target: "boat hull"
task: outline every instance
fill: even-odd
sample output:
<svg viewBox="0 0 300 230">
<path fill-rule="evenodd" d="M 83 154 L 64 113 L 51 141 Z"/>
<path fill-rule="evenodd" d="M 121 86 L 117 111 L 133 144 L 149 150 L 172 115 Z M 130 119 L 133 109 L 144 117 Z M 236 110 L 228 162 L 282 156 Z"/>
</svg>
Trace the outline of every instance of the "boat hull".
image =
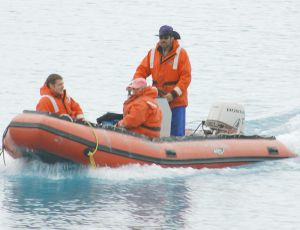
<svg viewBox="0 0 300 230">
<path fill-rule="evenodd" d="M 245 136 L 236 136 L 230 135 L 203 137 L 163 138 L 152 140 L 142 136 L 133 134 L 113 127 L 109 128 L 95 128 L 62 120 L 55 117 L 39 113 L 29 112 L 16 116 L 11 122 L 4 137 L 4 146 L 6 151 L 14 158 L 37 158 L 48 163 L 52 163 L 69 161 L 80 164 L 87 165 L 91 163 L 89 158 L 86 152 L 93 151 L 97 148 L 93 158 L 97 166 L 102 166 L 117 167 L 130 164 L 156 164 L 165 167 L 190 167 L 199 169 L 202 168 L 221 168 L 231 166 L 237 166 L 257 162 L 295 157 L 296 155 L 273 137 Z"/>
</svg>

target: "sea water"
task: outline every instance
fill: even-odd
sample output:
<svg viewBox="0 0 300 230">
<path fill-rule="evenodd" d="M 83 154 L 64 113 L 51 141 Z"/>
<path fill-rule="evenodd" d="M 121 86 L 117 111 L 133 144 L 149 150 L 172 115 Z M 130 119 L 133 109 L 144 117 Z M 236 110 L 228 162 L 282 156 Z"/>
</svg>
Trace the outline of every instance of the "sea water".
<svg viewBox="0 0 300 230">
<path fill-rule="evenodd" d="M 300 2 L 296 0 L 194 0 L 190 1 L 108 0 L 0 0 L 0 129 L 2 134 L 12 118 L 26 109 L 34 110 L 39 97 L 39 89 L 51 72 L 63 75 L 67 91 L 82 105 L 87 119 L 93 121 L 106 112 L 122 112 L 122 104 L 126 97 L 126 86 L 132 77 L 137 66 L 146 54 L 156 43 L 158 30 L 161 25 L 168 24 L 181 34 L 181 44 L 188 52 L 192 66 L 192 82 L 189 88 L 189 105 L 187 109 L 187 127 L 196 128 L 201 120 L 205 120 L 211 105 L 215 102 L 234 102 L 242 104 L 246 111 L 246 134 L 274 135 L 290 149 L 300 155 L 300 64 Z M 93 168 L 67 164 L 50 165 L 35 161 L 14 160 L 5 154 L 6 166 L 0 161 L 0 229 L 221 229 L 300 229 L 300 158 L 268 162 L 233 168 L 196 170 L 190 168 L 164 169 L 158 166 L 146 166 L 132 165 L 119 168 Z"/>
</svg>

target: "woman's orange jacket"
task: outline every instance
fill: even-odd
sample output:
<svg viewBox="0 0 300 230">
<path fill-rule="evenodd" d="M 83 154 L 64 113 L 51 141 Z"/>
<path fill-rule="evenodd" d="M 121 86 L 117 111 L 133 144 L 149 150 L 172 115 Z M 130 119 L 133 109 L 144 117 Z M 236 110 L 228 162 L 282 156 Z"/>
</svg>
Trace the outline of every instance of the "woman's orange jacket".
<svg viewBox="0 0 300 230">
<path fill-rule="evenodd" d="M 38 103 L 36 107 L 37 112 L 38 111 L 45 112 L 49 112 L 59 114 L 66 114 L 70 115 L 73 119 L 83 119 L 83 112 L 79 104 L 74 100 L 66 94 L 66 91 L 64 91 L 64 94 L 60 96 L 55 96 L 47 86 L 45 83 L 40 89 L 40 92 L 41 98 Z"/>
<path fill-rule="evenodd" d="M 187 106 L 188 104 L 187 89 L 191 81 L 191 67 L 187 53 L 184 49 L 180 47 L 178 41 L 174 39 L 171 51 L 164 57 L 161 52 L 161 48 L 158 43 L 155 48 L 154 55 L 154 60 L 151 60 L 151 54 L 153 51 L 151 49 L 138 67 L 134 75 L 134 79 L 141 77 L 146 78 L 150 75 L 152 75 L 153 82 L 153 86 L 158 88 L 159 92 L 172 93 L 174 100 L 170 104 L 171 108 L 182 106 Z M 176 61 L 176 55 L 179 50 L 179 55 Z M 174 67 L 174 62 L 176 65 L 177 61 L 176 69 Z M 151 62 L 153 63 L 151 66 Z"/>
<path fill-rule="evenodd" d="M 156 101 L 156 97 L 158 96 L 157 88 L 151 87 L 147 87 L 133 95 L 124 102 L 123 109 L 123 119 L 119 123 L 119 125 L 124 127 L 129 130 L 141 134 L 143 134 L 152 138 L 160 136 L 160 132 L 162 117 L 162 113 Z"/>
</svg>

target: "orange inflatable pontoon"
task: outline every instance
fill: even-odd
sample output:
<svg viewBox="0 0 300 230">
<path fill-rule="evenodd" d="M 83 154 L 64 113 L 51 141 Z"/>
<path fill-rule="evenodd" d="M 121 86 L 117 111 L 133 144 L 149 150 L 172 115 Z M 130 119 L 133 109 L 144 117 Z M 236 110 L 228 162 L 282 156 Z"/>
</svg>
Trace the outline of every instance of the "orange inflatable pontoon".
<svg viewBox="0 0 300 230">
<path fill-rule="evenodd" d="M 152 140 L 144 136 L 136 134 L 113 127 L 97 127 L 74 123 L 60 119 L 53 115 L 43 113 L 28 111 L 24 111 L 24 113 L 18 115 L 12 120 L 4 134 L 4 149 L 14 158 L 37 158 L 48 163 L 52 163 L 69 161 L 85 165 L 94 164 L 99 167 L 103 166 L 116 167 L 131 164 L 155 164 L 165 167 L 190 167 L 199 169 L 204 167 L 209 168 L 220 168 L 230 166 L 237 166 L 257 162 L 295 157 L 295 154 L 288 149 L 274 137 L 268 137 L 222 134 L 224 135 L 174 137 L 165 137 Z"/>
</svg>

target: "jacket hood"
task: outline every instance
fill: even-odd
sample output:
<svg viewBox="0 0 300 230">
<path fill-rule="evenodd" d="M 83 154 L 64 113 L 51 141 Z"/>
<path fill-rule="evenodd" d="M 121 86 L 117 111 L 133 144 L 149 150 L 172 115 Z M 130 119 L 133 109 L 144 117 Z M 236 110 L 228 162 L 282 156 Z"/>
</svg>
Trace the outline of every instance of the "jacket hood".
<svg viewBox="0 0 300 230">
<path fill-rule="evenodd" d="M 49 95 L 54 96 L 51 91 L 47 86 L 45 83 L 40 89 L 40 94 L 41 96 L 45 95 Z"/>
<path fill-rule="evenodd" d="M 41 96 L 45 95 L 49 95 L 53 97 L 57 97 L 58 98 L 63 97 L 63 95 L 59 96 L 53 94 L 46 84 L 46 82 L 40 89 L 40 94 Z M 64 93 L 66 96 L 66 91 L 64 88 Z"/>
<path fill-rule="evenodd" d="M 150 86 L 146 87 L 142 92 L 142 95 L 147 96 L 154 98 L 156 98 L 158 96 L 158 92 L 157 88 Z"/>
<path fill-rule="evenodd" d="M 158 92 L 157 88 L 151 86 L 147 86 L 147 87 L 133 95 L 127 100 L 131 101 L 134 100 L 139 97 L 143 97 L 148 96 L 146 97 L 156 98 L 158 96 Z"/>
</svg>

